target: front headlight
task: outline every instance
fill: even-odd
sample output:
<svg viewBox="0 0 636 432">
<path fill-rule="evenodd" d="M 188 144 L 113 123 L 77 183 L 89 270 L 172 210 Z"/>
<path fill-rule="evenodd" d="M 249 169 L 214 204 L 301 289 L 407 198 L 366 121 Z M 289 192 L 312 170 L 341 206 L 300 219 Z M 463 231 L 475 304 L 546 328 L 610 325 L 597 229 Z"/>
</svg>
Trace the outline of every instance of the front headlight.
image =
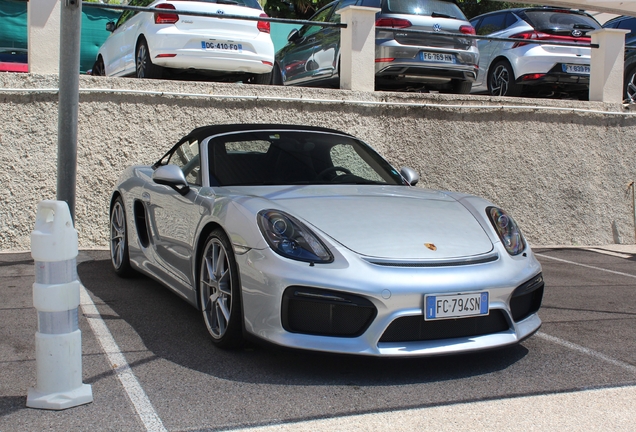
<svg viewBox="0 0 636 432">
<path fill-rule="evenodd" d="M 324 244 L 301 222 L 295 218 L 283 212 L 274 210 L 263 210 L 257 214 L 258 225 L 264 237 L 271 248 L 277 253 L 287 258 L 306 262 L 317 263 L 329 263 L 333 261 L 333 256 Z"/>
<path fill-rule="evenodd" d="M 524 251 L 526 247 L 526 244 L 523 236 L 514 220 L 504 211 L 495 207 L 487 207 L 486 212 L 488 217 L 497 232 L 499 237 L 507 251 L 511 255 L 517 255 Z"/>
</svg>

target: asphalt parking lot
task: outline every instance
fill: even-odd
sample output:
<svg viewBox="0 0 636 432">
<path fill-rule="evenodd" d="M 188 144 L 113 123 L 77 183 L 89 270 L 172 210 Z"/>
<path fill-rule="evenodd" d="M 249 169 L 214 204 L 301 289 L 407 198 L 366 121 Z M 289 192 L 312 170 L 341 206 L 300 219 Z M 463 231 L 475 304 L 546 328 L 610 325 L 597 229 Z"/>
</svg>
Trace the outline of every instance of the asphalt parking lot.
<svg viewBox="0 0 636 432">
<path fill-rule="evenodd" d="M 388 421 L 379 415 L 398 412 L 408 430 L 409 414 L 442 412 L 449 430 L 473 430 L 483 428 L 488 404 L 507 400 L 503 409 L 513 409 L 514 401 L 521 401 L 520 411 L 538 397 L 560 397 L 549 405 L 573 403 L 573 409 L 565 408 L 567 420 L 551 418 L 548 411 L 527 412 L 540 426 L 585 425 L 586 429 L 607 430 L 635 424 L 636 414 L 620 405 L 636 406 L 632 387 L 636 385 L 636 255 L 572 248 L 535 248 L 544 270 L 546 290 L 540 315 L 544 323 L 539 333 L 515 347 L 469 355 L 418 359 L 385 359 L 339 356 L 283 350 L 250 344 L 238 351 L 222 351 L 212 346 L 198 312 L 175 295 L 148 278 L 118 279 L 111 270 L 107 251 L 85 251 L 80 254 L 79 276 L 97 310 L 83 297 L 80 319 L 83 341 L 83 382 L 92 385 L 94 403 L 58 412 L 25 408 L 27 389 L 35 385 L 34 335 L 38 319 L 32 304 L 33 262 L 29 254 L 0 254 L 0 431 L 69 430 L 166 430 L 170 431 L 229 430 L 268 425 L 273 430 L 312 430 L 321 424 L 301 422 L 346 419 L 356 421 L 321 427 L 344 430 L 382 430 L 388 428 L 387 422 L 372 427 L 365 423 L 370 417 L 356 415 L 374 413 L 372 421 Z M 618 411 L 593 414 L 575 398 L 585 395 L 594 404 L 603 402 Z"/>
</svg>

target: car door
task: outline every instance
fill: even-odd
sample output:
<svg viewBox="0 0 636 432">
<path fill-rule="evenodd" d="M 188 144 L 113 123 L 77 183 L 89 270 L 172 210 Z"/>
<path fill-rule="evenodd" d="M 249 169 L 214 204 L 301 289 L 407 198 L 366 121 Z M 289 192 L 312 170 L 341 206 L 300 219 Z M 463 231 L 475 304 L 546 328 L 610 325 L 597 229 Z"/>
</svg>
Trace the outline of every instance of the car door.
<svg viewBox="0 0 636 432">
<path fill-rule="evenodd" d="M 143 196 L 148 213 L 155 252 L 164 270 L 172 277 L 178 280 L 185 286 L 194 287 L 193 272 L 196 233 L 201 217 L 199 210 L 199 191 L 201 186 L 200 169 L 199 143 L 196 139 L 192 139 L 179 145 L 168 159 L 168 164 L 177 165 L 182 170 L 189 185 L 189 191 L 184 194 L 166 185 L 162 185 L 151 182 L 144 187 Z"/>
<path fill-rule="evenodd" d="M 316 46 L 317 42 L 323 38 L 320 33 L 326 29 L 320 26 L 308 24 L 301 27 L 299 31 L 290 33 L 290 39 L 288 44 L 283 48 L 282 55 L 279 59 L 279 63 L 284 84 L 296 85 L 310 82 L 316 79 L 316 71 L 320 68 L 314 57 L 314 53 L 318 47 Z M 317 12 L 309 21 L 326 22 L 331 15 L 336 4 L 336 1 L 326 6 Z"/>
<path fill-rule="evenodd" d="M 139 28 L 141 20 L 147 19 L 150 14 L 126 10 L 120 16 L 115 24 L 115 28 L 102 47 L 100 51 L 104 60 L 106 75 L 111 76 L 120 76 L 132 74 L 135 70 L 135 51 Z M 155 0 L 132 0 L 128 6 L 146 7 L 150 6 Z"/>
<path fill-rule="evenodd" d="M 315 46 L 312 59 L 315 63 L 314 78 L 319 79 L 327 79 L 333 76 L 338 76 L 338 64 L 341 42 L 341 29 L 338 27 L 323 27 L 315 36 Z M 341 15 L 336 12 L 348 6 L 356 4 L 357 0 L 340 0 L 333 9 L 327 22 L 336 23 L 341 23 Z"/>
<path fill-rule="evenodd" d="M 104 63 L 106 75 L 111 76 L 122 75 L 124 68 L 124 63 L 125 53 L 121 50 L 126 30 L 128 26 L 126 24 L 129 20 L 135 14 L 134 11 L 126 10 L 120 16 L 116 22 L 114 29 L 105 42 L 100 50 Z"/>
<path fill-rule="evenodd" d="M 507 28 L 514 24 L 517 20 L 513 13 L 507 12 L 502 12 L 485 15 L 478 21 L 476 20 L 470 23 L 475 27 L 476 34 L 482 36 L 505 37 Z M 478 40 L 479 60 L 479 69 L 477 79 L 473 87 L 477 87 L 486 84 L 486 79 L 490 65 L 493 59 L 499 55 L 502 49 L 504 42 L 481 39 Z"/>
</svg>

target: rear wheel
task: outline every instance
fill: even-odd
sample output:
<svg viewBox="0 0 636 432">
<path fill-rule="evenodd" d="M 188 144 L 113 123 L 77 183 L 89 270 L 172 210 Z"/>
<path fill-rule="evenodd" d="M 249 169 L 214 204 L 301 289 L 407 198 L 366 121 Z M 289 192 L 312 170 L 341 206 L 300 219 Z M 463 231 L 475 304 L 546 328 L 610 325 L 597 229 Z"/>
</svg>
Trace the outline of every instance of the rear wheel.
<svg viewBox="0 0 636 432">
<path fill-rule="evenodd" d="M 488 82 L 487 80 L 489 94 L 493 96 L 519 96 L 522 91 L 522 86 L 515 83 L 515 79 L 513 70 L 509 62 L 505 60 L 500 60 L 493 65 L 489 71 L 488 76 Z"/>
<path fill-rule="evenodd" d="M 453 80 L 451 83 L 453 93 L 458 94 L 469 94 L 472 88 L 472 82 L 459 80 Z"/>
<path fill-rule="evenodd" d="M 105 76 L 105 68 L 103 60 L 103 59 L 100 55 L 96 61 L 93 66 L 91 74 L 94 76 Z"/>
<path fill-rule="evenodd" d="M 272 77 L 272 72 L 268 73 L 262 74 L 258 74 L 254 75 L 250 81 L 251 83 L 256 84 L 264 85 L 268 85 L 271 83 Z"/>
<path fill-rule="evenodd" d="M 214 344 L 223 348 L 239 346 L 242 341 L 242 322 L 240 298 L 240 290 L 238 280 L 237 267 L 230 242 L 222 230 L 218 229 L 210 234 L 206 241 L 200 263 L 199 293 L 202 312 L 205 324 Z"/>
<path fill-rule="evenodd" d="M 133 275 L 134 272 L 131 267 L 129 258 L 129 254 L 127 234 L 127 229 L 126 214 L 122 198 L 118 197 L 115 201 L 111 210 L 110 223 L 110 248 L 111 262 L 114 270 L 119 276 L 126 277 Z"/>
<path fill-rule="evenodd" d="M 152 63 L 152 62 L 146 40 L 142 38 L 138 41 L 136 53 L 136 74 L 137 78 L 161 78 L 162 72 L 162 68 Z"/>
<path fill-rule="evenodd" d="M 625 75 L 624 86 L 624 96 L 625 100 L 629 103 L 636 103 L 636 64 L 626 71 Z"/>
</svg>

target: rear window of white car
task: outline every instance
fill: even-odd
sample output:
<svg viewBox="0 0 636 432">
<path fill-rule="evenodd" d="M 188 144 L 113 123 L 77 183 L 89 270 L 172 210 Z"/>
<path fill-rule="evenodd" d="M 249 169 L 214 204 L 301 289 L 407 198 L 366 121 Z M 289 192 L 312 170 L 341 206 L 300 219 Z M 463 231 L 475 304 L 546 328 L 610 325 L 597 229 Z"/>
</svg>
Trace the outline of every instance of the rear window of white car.
<svg viewBox="0 0 636 432">
<path fill-rule="evenodd" d="M 525 13 L 531 21 L 531 23 L 536 30 L 557 32 L 561 30 L 569 32 L 574 29 L 588 30 L 599 29 L 600 25 L 592 18 L 586 15 L 574 13 L 555 11 L 532 10 Z"/>
<path fill-rule="evenodd" d="M 457 19 L 466 20 L 465 16 L 461 10 L 454 2 L 441 0 L 384 0 L 382 6 L 382 12 L 387 13 L 431 16 L 434 14 L 438 14 Z"/>
<path fill-rule="evenodd" d="M 195 1 L 209 3 L 214 3 L 228 5 L 235 5 L 247 7 L 257 9 L 262 9 L 257 0 L 186 0 L 189 1 Z M 180 1 L 178 0 L 170 0 L 173 1 Z"/>
</svg>

